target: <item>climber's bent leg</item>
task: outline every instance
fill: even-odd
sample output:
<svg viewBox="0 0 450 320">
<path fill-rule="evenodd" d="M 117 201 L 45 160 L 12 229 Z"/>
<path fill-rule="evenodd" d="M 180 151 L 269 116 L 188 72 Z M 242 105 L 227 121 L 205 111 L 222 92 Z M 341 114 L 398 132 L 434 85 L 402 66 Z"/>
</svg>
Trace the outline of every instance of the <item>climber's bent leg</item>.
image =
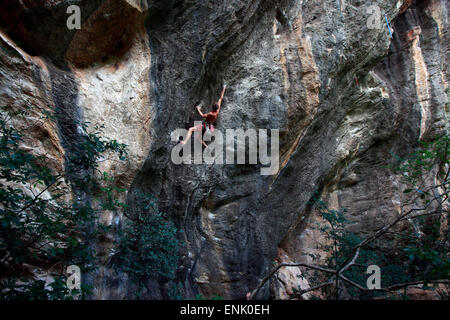
<svg viewBox="0 0 450 320">
<path fill-rule="evenodd" d="M 184 145 L 185 144 L 189 141 L 194 131 L 198 131 L 202 129 L 201 125 L 195 127 L 191 127 L 188 131 L 188 133 L 185 140 L 181 141 L 180 143 Z"/>
</svg>

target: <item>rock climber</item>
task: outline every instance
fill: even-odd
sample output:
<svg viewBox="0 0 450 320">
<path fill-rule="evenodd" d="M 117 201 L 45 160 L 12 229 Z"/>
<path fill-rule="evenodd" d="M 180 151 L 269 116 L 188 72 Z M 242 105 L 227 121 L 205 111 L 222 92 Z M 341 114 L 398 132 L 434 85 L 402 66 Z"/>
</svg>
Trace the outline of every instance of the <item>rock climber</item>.
<svg viewBox="0 0 450 320">
<path fill-rule="evenodd" d="M 220 98 L 217 102 L 212 105 L 212 111 L 206 114 L 202 113 L 201 108 L 202 104 L 198 105 L 196 108 L 202 118 L 204 118 L 202 124 L 192 127 L 188 131 L 188 133 L 185 140 L 179 140 L 182 145 L 186 144 L 192 136 L 193 132 L 202 130 L 202 137 L 204 132 L 208 129 L 212 132 L 214 131 L 214 127 L 213 123 L 217 120 L 225 92 L 227 86 L 225 85 L 222 90 Z M 206 147 L 208 147 L 204 141 L 202 139 L 202 144 Z"/>
</svg>

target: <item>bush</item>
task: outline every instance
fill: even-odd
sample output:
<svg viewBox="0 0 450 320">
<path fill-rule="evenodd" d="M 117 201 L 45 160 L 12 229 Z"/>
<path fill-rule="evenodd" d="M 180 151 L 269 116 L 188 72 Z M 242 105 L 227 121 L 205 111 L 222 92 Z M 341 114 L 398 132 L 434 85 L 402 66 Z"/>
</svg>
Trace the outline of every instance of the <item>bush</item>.
<svg viewBox="0 0 450 320">
<path fill-rule="evenodd" d="M 68 265 L 78 265 L 82 272 L 89 272 L 95 269 L 95 251 L 89 244 L 96 236 L 101 227 L 96 221 L 97 211 L 87 200 L 79 200 L 78 196 L 94 193 L 100 187 L 93 177 L 98 168 L 98 162 L 101 155 L 106 152 L 118 153 L 120 159 L 124 159 L 126 152 L 126 146 L 114 140 L 105 140 L 100 137 L 100 126 L 94 126 L 94 132 L 88 131 L 86 123 L 82 125 L 86 133 L 80 136 L 80 142 L 75 151 L 68 156 L 65 173 L 56 173 L 45 165 L 49 160 L 45 157 L 38 157 L 20 148 L 23 136 L 11 123 L 12 117 L 24 117 L 27 111 L 11 114 L 2 108 L 0 118 L 0 273 L 3 277 L 0 281 L 0 299 L 70 299 L 80 294 L 84 297 L 90 292 L 90 288 L 82 284 L 81 291 L 67 289 L 65 271 Z M 32 268 L 40 270 L 44 275 L 52 274 L 53 281 L 49 283 L 42 279 L 34 279 Z M 104 192 L 97 193 L 99 197 L 103 197 Z M 76 190 L 77 196 L 70 196 Z"/>
<path fill-rule="evenodd" d="M 174 224 L 166 220 L 166 215 L 158 210 L 156 203 L 156 198 L 150 195 L 136 190 L 135 195 L 136 208 L 134 211 L 134 217 L 128 221 L 119 235 L 119 250 L 115 264 L 118 269 L 125 272 L 130 275 L 133 282 L 138 284 L 139 289 L 136 295 L 140 295 L 144 286 L 144 282 L 148 277 L 159 278 L 172 282 L 175 278 L 178 265 L 178 249 L 181 244 L 177 237 L 178 231 Z M 178 296 L 177 290 L 171 290 L 174 297 Z"/>
</svg>

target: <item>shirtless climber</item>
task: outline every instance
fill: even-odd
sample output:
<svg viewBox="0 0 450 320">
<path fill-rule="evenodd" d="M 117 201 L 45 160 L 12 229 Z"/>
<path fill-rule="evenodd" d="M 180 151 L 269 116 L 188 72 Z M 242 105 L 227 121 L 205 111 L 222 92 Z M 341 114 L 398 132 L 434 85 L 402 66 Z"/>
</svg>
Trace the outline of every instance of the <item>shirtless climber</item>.
<svg viewBox="0 0 450 320">
<path fill-rule="evenodd" d="M 213 123 L 217 120 L 226 89 L 226 84 L 223 88 L 220 98 L 217 102 L 212 105 L 212 111 L 206 114 L 202 113 L 201 108 L 201 104 L 196 107 L 200 115 L 204 119 L 203 123 L 197 126 L 190 128 L 187 135 L 185 140 L 180 142 L 183 145 L 187 143 L 191 137 L 194 131 L 200 131 L 200 130 L 204 131 L 208 128 L 213 133 L 214 129 Z M 206 147 L 208 147 L 204 141 L 202 139 L 202 144 Z"/>
</svg>

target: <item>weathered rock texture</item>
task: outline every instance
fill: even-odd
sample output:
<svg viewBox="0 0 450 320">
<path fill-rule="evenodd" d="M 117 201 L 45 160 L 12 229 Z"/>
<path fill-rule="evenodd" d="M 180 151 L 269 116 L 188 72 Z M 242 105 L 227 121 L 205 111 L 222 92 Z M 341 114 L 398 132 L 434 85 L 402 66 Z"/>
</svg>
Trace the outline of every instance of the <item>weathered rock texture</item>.
<svg viewBox="0 0 450 320">
<path fill-rule="evenodd" d="M 105 124 L 105 134 L 129 146 L 130 156 L 127 164 L 106 160 L 102 167 L 120 179 L 120 185 L 131 191 L 138 189 L 158 196 L 159 206 L 184 233 L 179 275 L 187 297 L 219 295 L 226 298 L 245 298 L 271 266 L 281 247 L 281 261 L 304 260 L 305 254 L 314 249 L 317 236 L 308 225 L 317 218 L 305 206 L 315 191 L 320 191 L 332 207 L 348 209 L 353 230 L 362 234 L 370 233 L 387 218 L 398 214 L 402 188 L 399 178 L 385 167 L 391 160 L 391 153 L 405 155 L 415 148 L 420 139 L 427 140 L 448 131 L 448 58 L 449 54 L 448 3 L 443 0 L 406 1 L 284 0 L 172 0 L 168 1 L 96 0 L 23 1 L 7 0 L 1 4 L 0 104 L 16 106 L 27 104 L 37 107 L 27 123 L 20 124 L 30 132 L 25 144 L 35 152 L 48 154 L 57 168 L 64 166 L 64 157 L 79 133 L 77 121 Z M 259 165 L 174 165 L 169 158 L 173 144 L 169 136 L 174 129 L 190 127 L 199 118 L 193 106 L 202 99 L 207 105 L 217 99 L 223 82 L 229 86 L 216 129 L 240 128 L 280 129 L 280 168 L 275 176 L 261 176 Z M 95 288 L 94 298 L 108 299 L 132 297 L 133 287 L 104 265 L 93 277 Z M 293 286 L 288 282 L 302 271 L 289 269 L 278 275 L 287 285 L 284 289 L 276 282 L 271 291 L 268 284 L 260 293 L 260 297 L 285 298 Z M 82 29 L 68 31 L 66 8 L 72 4 L 80 5 L 82 15 Z M 377 5 L 381 10 L 381 29 L 369 29 L 367 7 Z M 153 282 L 153 288 L 144 298 L 167 298 L 166 284 Z M 56 110 L 58 117 L 57 127 L 39 117 L 43 110 Z M 103 219 L 109 223 L 122 218 L 121 213 L 105 212 Z M 394 32 L 391 40 L 384 21 L 385 12 Z M 109 247 L 110 242 L 98 245 Z"/>
</svg>

